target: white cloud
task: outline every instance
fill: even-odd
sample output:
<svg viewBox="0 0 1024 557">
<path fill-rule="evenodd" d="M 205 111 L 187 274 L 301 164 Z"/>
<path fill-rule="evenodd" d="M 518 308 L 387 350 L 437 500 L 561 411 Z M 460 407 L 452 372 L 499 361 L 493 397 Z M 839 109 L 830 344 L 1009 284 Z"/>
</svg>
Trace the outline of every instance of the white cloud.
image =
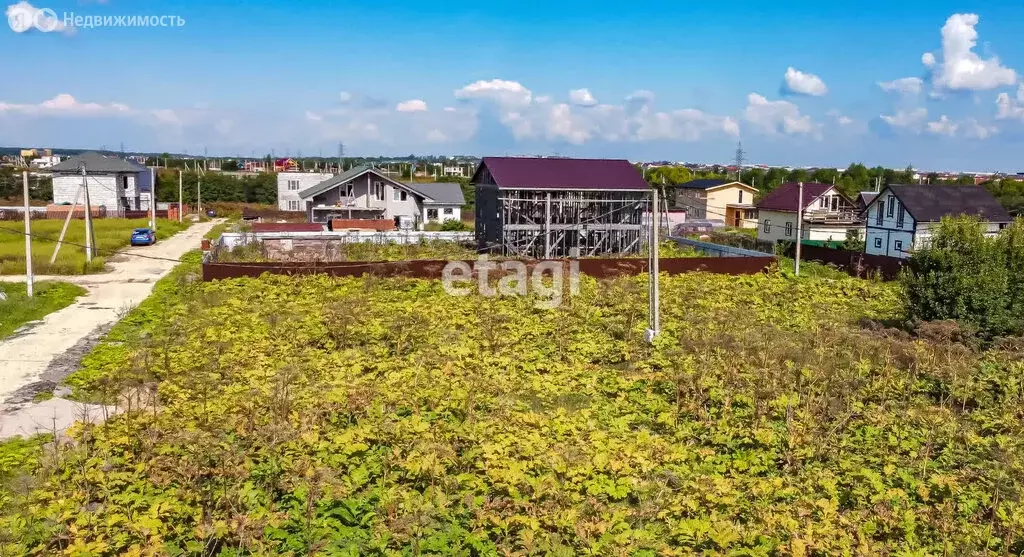
<svg viewBox="0 0 1024 557">
<path fill-rule="evenodd" d="M 935 54 L 927 52 L 922 55 L 922 63 L 932 71 L 932 84 L 939 89 L 980 91 L 1016 84 L 1017 74 L 1013 69 L 1002 66 L 997 56 L 983 59 L 973 50 L 977 43 L 978 34 L 974 27 L 980 22 L 977 14 L 952 14 L 941 29 L 942 41 L 941 64 Z"/>
<path fill-rule="evenodd" d="M 911 110 L 901 110 L 892 115 L 881 115 L 880 119 L 891 127 L 896 128 L 903 129 L 917 133 L 921 132 L 927 119 L 927 111 L 924 107 Z"/>
<path fill-rule="evenodd" d="M 440 143 L 445 142 L 448 140 L 447 136 L 439 130 L 433 129 L 428 132 L 426 138 L 428 142 L 436 143 Z"/>
<path fill-rule="evenodd" d="M 427 105 L 424 100 L 417 99 L 413 99 L 396 104 L 395 110 L 399 112 L 421 112 L 427 110 Z"/>
<path fill-rule="evenodd" d="M 444 112 L 456 112 L 457 109 L 453 107 L 445 107 L 443 108 Z"/>
<path fill-rule="evenodd" d="M 318 122 L 323 120 L 322 116 L 308 110 L 304 112 L 306 120 Z"/>
<path fill-rule="evenodd" d="M 25 0 L 8 6 L 5 11 L 10 28 L 17 33 L 36 31 L 47 33 L 52 32 L 67 34 L 72 34 L 75 30 L 66 26 L 61 19 L 54 11 L 48 8 L 37 8 Z"/>
<path fill-rule="evenodd" d="M 487 81 L 483 80 L 472 83 L 455 91 L 456 99 L 488 99 L 511 104 L 529 104 L 532 100 L 532 92 L 517 81 L 509 81 L 497 79 Z"/>
<path fill-rule="evenodd" d="M 114 102 L 106 104 L 96 103 L 81 103 L 70 94 L 62 93 L 50 99 L 37 104 L 12 104 L 0 102 L 0 113 L 7 112 L 17 112 L 36 115 L 58 114 L 80 116 L 86 116 L 120 114 L 128 114 L 132 112 L 131 108 L 124 104 Z"/>
<path fill-rule="evenodd" d="M 1024 82 L 1017 89 L 1015 100 L 1010 97 L 1008 93 L 1000 93 L 996 100 L 997 110 L 996 119 L 1015 119 L 1024 120 Z"/>
<path fill-rule="evenodd" d="M 828 90 L 824 82 L 816 75 L 803 72 L 792 67 L 788 67 L 784 77 L 785 81 L 785 90 L 794 94 L 813 96 L 824 96 Z"/>
<path fill-rule="evenodd" d="M 927 131 L 932 134 L 941 135 L 952 137 L 956 135 L 959 125 L 950 121 L 946 115 L 941 115 L 938 121 L 928 122 L 927 125 Z"/>
<path fill-rule="evenodd" d="M 809 116 L 801 115 L 798 106 L 785 100 L 770 101 L 763 96 L 756 93 L 749 93 L 748 98 L 748 104 L 744 112 L 744 118 L 762 131 L 771 134 L 781 133 L 790 135 L 801 134 L 818 134 L 819 126 L 815 125 Z"/>
<path fill-rule="evenodd" d="M 624 99 L 628 103 L 649 104 L 653 102 L 655 98 L 655 94 L 648 90 L 641 89 L 633 92 Z"/>
<path fill-rule="evenodd" d="M 341 91 L 339 94 L 339 101 L 344 104 L 349 103 L 353 99 L 353 95 L 349 92 L 345 91 Z"/>
<path fill-rule="evenodd" d="M 885 82 L 879 82 L 878 84 L 881 89 L 886 92 L 895 92 L 904 95 L 917 95 L 922 91 L 923 83 L 922 79 L 915 77 L 907 77 Z"/>
<path fill-rule="evenodd" d="M 569 94 L 570 101 L 574 104 L 580 106 L 593 106 L 598 104 L 597 100 L 586 87 L 581 89 L 571 90 Z"/>
<path fill-rule="evenodd" d="M 986 139 L 1000 132 L 997 126 L 986 126 L 980 123 L 976 120 L 972 118 L 968 118 L 962 125 L 963 133 L 964 137 L 982 140 Z"/>
</svg>

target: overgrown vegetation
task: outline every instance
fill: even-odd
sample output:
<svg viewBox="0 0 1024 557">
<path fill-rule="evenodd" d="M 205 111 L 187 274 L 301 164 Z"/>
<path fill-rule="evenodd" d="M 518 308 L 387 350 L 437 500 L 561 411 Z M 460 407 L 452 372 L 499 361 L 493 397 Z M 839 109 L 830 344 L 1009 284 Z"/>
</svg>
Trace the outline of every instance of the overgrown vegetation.
<svg viewBox="0 0 1024 557">
<path fill-rule="evenodd" d="M 945 218 L 932 237 L 929 248 L 915 250 L 901 279 L 906 298 L 906 314 L 913 321 L 956 320 L 986 338 L 1008 335 L 1024 335 L 1024 218 L 1019 218 L 996 237 L 986 237 L 983 224 L 973 217 Z"/>
<path fill-rule="evenodd" d="M 42 281 L 34 284 L 34 297 L 28 297 L 25 283 L 10 283 L 0 282 L 0 292 L 5 293 L 6 299 L 0 301 L 0 339 L 5 338 L 27 322 L 38 320 L 53 312 L 72 304 L 77 297 L 86 294 L 86 290 L 79 286 L 67 283 L 59 282 Z"/>
<path fill-rule="evenodd" d="M 602 282 L 583 278 L 580 293 L 552 311 L 535 309 L 532 298 L 452 297 L 436 281 L 277 276 L 206 283 L 196 281 L 197 261 L 192 256 L 87 359 L 71 382 L 82 395 L 132 402 L 131 409 L 100 426 L 82 426 L 32 476 L 2 498 L 0 533 L 5 554 L 222 554 L 497 555 L 501 554 L 912 555 L 1016 554 L 1023 551 L 1024 361 L 1009 346 L 978 353 L 947 338 L 934 342 L 855 323 L 897 319 L 901 312 L 896 285 L 855 280 L 794 279 L 778 274 L 732 277 L 698 273 L 662 279 L 663 332 L 653 347 L 644 343 L 646 276 Z"/>
<path fill-rule="evenodd" d="M 41 275 L 75 275 L 102 272 L 107 258 L 113 252 L 128 246 L 133 228 L 148 227 L 149 219 L 128 219 L 106 218 L 93 220 L 97 252 L 91 263 L 86 263 L 84 248 L 85 240 L 85 227 L 84 220 L 73 219 L 69 225 L 65 239 L 57 258 L 53 265 L 49 262 L 64 222 L 60 219 L 33 219 L 32 224 L 33 241 L 32 246 L 34 272 Z M 25 260 L 24 226 L 22 222 L 0 222 L 0 275 L 21 274 L 26 273 Z M 165 239 L 190 226 L 189 222 L 180 223 L 176 220 L 157 219 L 157 240 Z"/>
</svg>

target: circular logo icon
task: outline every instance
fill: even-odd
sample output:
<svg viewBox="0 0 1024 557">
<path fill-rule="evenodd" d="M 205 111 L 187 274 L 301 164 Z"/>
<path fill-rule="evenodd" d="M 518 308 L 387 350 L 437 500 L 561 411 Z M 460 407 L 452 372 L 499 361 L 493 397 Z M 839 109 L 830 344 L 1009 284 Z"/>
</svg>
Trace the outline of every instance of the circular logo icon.
<svg viewBox="0 0 1024 557">
<path fill-rule="evenodd" d="M 49 8 L 38 9 L 34 18 L 34 26 L 40 31 L 45 33 L 56 30 L 60 24 L 55 11 Z"/>
<path fill-rule="evenodd" d="M 24 3 L 20 3 L 10 6 L 7 10 L 8 23 L 13 32 L 22 33 L 31 29 L 35 24 L 34 19 L 35 13 L 33 9 Z"/>
</svg>

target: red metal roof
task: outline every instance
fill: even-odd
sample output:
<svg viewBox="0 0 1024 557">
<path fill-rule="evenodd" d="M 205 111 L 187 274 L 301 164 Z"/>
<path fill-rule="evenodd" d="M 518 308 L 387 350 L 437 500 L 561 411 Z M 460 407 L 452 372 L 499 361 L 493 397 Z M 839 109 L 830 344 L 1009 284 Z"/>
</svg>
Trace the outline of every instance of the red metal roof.
<svg viewBox="0 0 1024 557">
<path fill-rule="evenodd" d="M 798 212 L 799 183 L 784 183 L 776 189 L 762 198 L 756 205 L 758 209 Z M 807 207 L 812 201 L 834 186 L 827 184 L 809 182 L 803 184 L 803 207 Z"/>
<path fill-rule="evenodd" d="M 477 175 L 485 168 L 490 171 L 495 183 L 501 188 L 558 189 L 617 190 L 646 190 L 650 187 L 636 168 L 626 160 L 602 159 L 537 158 L 517 157 L 484 157 L 478 170 Z"/>
<path fill-rule="evenodd" d="M 316 223 L 254 223 L 252 226 L 252 232 L 256 233 L 263 232 L 273 233 L 276 232 L 319 232 L 323 231 L 323 226 Z"/>
</svg>

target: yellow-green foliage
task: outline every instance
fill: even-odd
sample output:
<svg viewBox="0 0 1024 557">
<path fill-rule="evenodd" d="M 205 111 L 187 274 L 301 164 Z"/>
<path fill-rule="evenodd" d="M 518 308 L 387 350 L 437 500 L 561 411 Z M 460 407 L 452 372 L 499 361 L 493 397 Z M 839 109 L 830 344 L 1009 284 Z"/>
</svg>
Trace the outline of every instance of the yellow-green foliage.
<svg viewBox="0 0 1024 557">
<path fill-rule="evenodd" d="M 57 258 L 52 266 L 49 262 L 64 222 L 56 219 L 33 220 L 31 225 L 34 238 L 32 243 L 34 272 L 38 274 L 63 275 L 75 275 L 102 272 L 106 259 L 113 252 L 129 245 L 132 229 L 148 226 L 148 219 L 127 219 L 106 218 L 93 220 L 98 257 L 94 257 L 90 265 L 86 263 L 84 250 L 85 240 L 85 221 L 73 219 L 69 225 L 65 239 Z M 19 221 L 0 222 L 0 275 L 25 274 L 24 223 Z M 179 223 L 175 220 L 157 219 L 158 240 L 165 239 L 188 227 L 190 222 Z"/>
<path fill-rule="evenodd" d="M 1021 506 L 1024 364 L 1011 352 L 974 353 L 959 344 L 936 344 L 860 329 L 858 318 L 894 319 L 895 285 L 855 280 L 793 279 L 780 274 L 733 277 L 698 273 L 662 279 L 663 333 L 652 348 L 641 341 L 646 322 L 646 276 L 599 282 L 584 277 L 580 294 L 553 311 L 538 310 L 529 298 L 450 297 L 436 281 L 274 276 L 209 283 L 191 282 L 187 268 L 158 286 L 158 306 L 146 301 L 75 379 L 78 388 L 102 397 L 136 386 L 133 409 L 100 426 L 82 427 L 36 476 L 38 485 L 0 511 L 5 554 L 443 555 L 578 554 L 637 555 L 957 555 L 1021 553 L 1024 511 Z"/>
</svg>

